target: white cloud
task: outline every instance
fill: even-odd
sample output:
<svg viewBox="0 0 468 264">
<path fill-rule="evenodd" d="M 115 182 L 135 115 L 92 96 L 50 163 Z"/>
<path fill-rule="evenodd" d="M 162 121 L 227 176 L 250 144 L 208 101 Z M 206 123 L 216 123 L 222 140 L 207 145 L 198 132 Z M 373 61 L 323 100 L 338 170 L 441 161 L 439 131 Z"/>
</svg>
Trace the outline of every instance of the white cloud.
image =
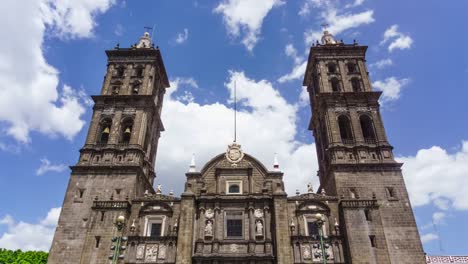
<svg viewBox="0 0 468 264">
<path fill-rule="evenodd" d="M 34 224 L 21 221 L 17 223 L 9 214 L 0 220 L 0 225 L 7 225 L 7 230 L 0 236 L 0 248 L 4 248 L 14 250 L 18 249 L 25 250 L 35 250 L 48 251 L 50 247 L 58 220 L 61 208 L 52 208 L 48 213 L 46 217 L 42 219 L 37 223 Z"/>
<path fill-rule="evenodd" d="M 437 235 L 433 233 L 429 233 L 421 235 L 421 242 L 423 243 L 427 243 L 431 241 L 439 239 L 438 235 Z"/>
<path fill-rule="evenodd" d="M 238 142 L 242 145 L 243 150 L 257 158 L 272 170 L 274 153 L 278 153 L 281 168 L 285 173 L 284 178 L 287 190 L 292 195 L 296 189 L 305 190 L 306 183 L 310 181 L 317 183 L 319 179 L 315 176 L 318 167 L 314 144 L 305 144 L 295 140 L 297 112 L 297 106 L 288 103 L 274 87 L 272 83 L 265 80 L 254 80 L 249 78 L 242 72 L 231 71 L 225 86 L 231 98 L 224 103 L 215 103 L 202 105 L 195 102 L 182 102 L 177 99 L 178 89 L 182 89 L 184 84 L 177 80 L 172 82 L 165 98 L 162 117 L 166 131 L 162 133 L 159 144 L 157 163 L 156 167 L 158 176 L 155 182 L 161 182 L 168 190 L 174 188 L 179 192 L 185 181 L 184 174 L 188 168 L 192 153 L 195 153 L 198 169 L 214 156 L 224 152 L 233 139 L 233 108 L 226 105 L 232 101 L 234 84 L 236 80 L 238 103 L 239 107 L 237 127 Z"/>
<path fill-rule="evenodd" d="M 189 36 L 189 33 L 187 28 L 184 28 L 183 32 L 178 34 L 176 39 L 176 43 L 180 44 L 185 42 L 185 40 L 186 42 Z"/>
<path fill-rule="evenodd" d="M 447 216 L 445 212 L 435 212 L 432 217 L 432 219 L 433 223 L 437 225 L 443 223 L 445 218 L 447 217 L 445 216 Z"/>
<path fill-rule="evenodd" d="M 74 1 L 52 0 L 40 0 L 41 15 L 44 23 L 48 25 L 54 34 L 64 38 L 80 38 L 91 37 L 93 34 L 93 30 L 96 25 L 95 18 L 97 14 L 106 12 L 115 2 L 115 0 L 88 0 Z"/>
<path fill-rule="evenodd" d="M 376 81 L 372 83 L 373 87 L 377 88 L 383 92 L 381 100 L 382 103 L 399 99 L 401 92 L 402 88 L 408 84 L 409 84 L 410 80 L 406 78 L 399 79 L 395 77 L 389 77 L 385 79 L 381 81 L 381 80 Z"/>
<path fill-rule="evenodd" d="M 47 63 L 43 49 L 46 30 L 62 38 L 76 38 L 92 36 L 92 30 L 95 25 L 93 18 L 97 13 L 105 11 L 112 1 L 93 0 L 77 1 L 28 0 L 24 1 L 7 0 L 1 3 L 5 11 L 0 18 L 0 23 L 6 25 L 11 24 L 11 21 L 15 21 L 15 27 L 0 27 L 0 35 L 9 36 L 9 40 L 0 42 L 0 101 L 0 120 L 7 134 L 22 142 L 30 142 L 29 133 L 35 131 L 50 135 L 61 135 L 70 139 L 82 129 L 84 122 L 81 117 L 85 110 L 83 106 L 83 92 L 77 91 L 66 85 L 58 91 L 59 77 L 59 71 Z M 18 19 L 16 14 L 22 14 L 23 19 Z M 20 27 L 22 33 L 17 33 Z"/>
<path fill-rule="evenodd" d="M 358 13 L 351 13 L 339 14 L 337 9 L 334 7 L 327 6 L 324 11 L 321 12 L 320 16 L 323 21 L 328 24 L 327 30 L 336 36 L 341 33 L 345 31 L 350 29 L 359 27 L 363 25 L 369 24 L 374 22 L 373 14 L 374 14 L 373 10 L 369 10 Z M 322 35 L 322 30 L 309 30 L 304 33 L 304 37 L 306 45 L 310 45 L 319 39 L 320 42 Z"/>
<path fill-rule="evenodd" d="M 391 27 L 387 29 L 384 33 L 383 39 L 380 44 L 383 45 L 389 42 L 390 42 L 389 46 L 388 47 L 389 52 L 391 52 L 395 49 L 409 49 L 413 43 L 413 42 L 412 38 L 408 35 L 405 34 L 398 31 L 398 25 L 392 25 Z"/>
<path fill-rule="evenodd" d="M 260 1 L 242 0 L 223 0 L 213 11 L 216 13 L 220 13 L 223 15 L 223 19 L 228 31 L 229 35 L 235 38 L 242 36 L 242 44 L 250 51 L 252 51 L 258 41 L 264 19 L 272 8 L 279 6 L 285 3 L 281 0 L 264 0 Z"/>
<path fill-rule="evenodd" d="M 117 24 L 115 28 L 114 33 L 117 36 L 122 36 L 124 34 L 125 30 L 124 26 L 123 25 L 119 23 L 120 24 Z"/>
<path fill-rule="evenodd" d="M 366 1 L 364 0 L 355 0 L 352 4 L 348 4 L 344 7 L 349 8 L 356 7 L 361 5 Z"/>
<path fill-rule="evenodd" d="M 44 158 L 39 161 L 41 161 L 41 165 L 40 166 L 36 171 L 36 175 L 42 175 L 48 172 L 60 172 L 64 171 L 69 167 L 65 164 L 51 164 L 51 163 L 48 159 Z"/>
<path fill-rule="evenodd" d="M 304 57 L 298 55 L 298 53 L 294 46 L 292 44 L 288 44 L 285 48 L 285 55 L 293 59 L 294 60 L 294 64 L 293 68 L 291 72 L 282 76 L 278 79 L 278 82 L 283 83 L 289 81 L 300 79 L 302 78 L 305 72 L 307 64 L 307 60 L 304 59 Z"/>
<path fill-rule="evenodd" d="M 394 65 L 392 59 L 388 58 L 387 59 L 383 59 L 369 65 L 369 67 L 374 67 L 378 69 L 382 69 L 388 66 Z"/>
<path fill-rule="evenodd" d="M 278 82 L 283 83 L 289 81 L 295 80 L 303 78 L 304 74 L 306 70 L 307 64 L 307 60 L 306 60 L 299 64 L 295 64 L 291 72 L 282 76 L 278 79 Z"/>
<path fill-rule="evenodd" d="M 468 192 L 461 186 L 468 186 L 468 141 L 463 141 L 461 149 L 454 153 L 450 153 L 438 146 L 434 146 L 428 149 L 420 149 L 415 156 L 401 157 L 397 158 L 397 160 L 404 163 L 403 168 L 403 172 L 413 206 L 423 206 L 443 200 L 452 207 L 458 210 L 468 210 Z M 441 219 L 437 215 L 435 219 Z"/>
</svg>

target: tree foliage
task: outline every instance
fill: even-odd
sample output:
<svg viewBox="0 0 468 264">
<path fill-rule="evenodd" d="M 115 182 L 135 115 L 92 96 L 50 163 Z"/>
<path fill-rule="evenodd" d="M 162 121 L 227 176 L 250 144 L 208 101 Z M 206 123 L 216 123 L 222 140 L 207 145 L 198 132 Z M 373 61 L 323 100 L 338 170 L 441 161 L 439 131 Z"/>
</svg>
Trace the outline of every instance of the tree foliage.
<svg viewBox="0 0 468 264">
<path fill-rule="evenodd" d="M 40 251 L 26 251 L 24 252 L 20 250 L 14 250 L 16 251 L 11 250 L 3 249 L 0 248 L 0 264 L 46 264 L 47 262 L 48 253 Z"/>
</svg>

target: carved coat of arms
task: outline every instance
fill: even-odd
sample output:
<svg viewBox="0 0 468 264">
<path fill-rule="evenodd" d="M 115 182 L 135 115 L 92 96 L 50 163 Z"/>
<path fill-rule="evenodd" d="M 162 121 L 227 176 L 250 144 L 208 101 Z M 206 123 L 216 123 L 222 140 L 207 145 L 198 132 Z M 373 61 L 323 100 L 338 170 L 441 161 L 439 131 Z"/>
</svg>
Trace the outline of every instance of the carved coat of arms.
<svg viewBox="0 0 468 264">
<path fill-rule="evenodd" d="M 241 145 L 237 144 L 235 142 L 230 145 L 229 145 L 225 155 L 227 160 L 232 163 L 233 167 L 234 166 L 243 159 L 244 155 L 244 154 L 241 149 Z"/>
</svg>

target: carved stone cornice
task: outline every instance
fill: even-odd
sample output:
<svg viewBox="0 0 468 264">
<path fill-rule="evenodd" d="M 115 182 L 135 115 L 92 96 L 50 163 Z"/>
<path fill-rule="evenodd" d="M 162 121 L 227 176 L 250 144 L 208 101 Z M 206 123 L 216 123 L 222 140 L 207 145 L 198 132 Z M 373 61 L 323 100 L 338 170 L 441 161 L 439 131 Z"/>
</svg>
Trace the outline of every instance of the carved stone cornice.
<svg viewBox="0 0 468 264">
<path fill-rule="evenodd" d="M 344 200 L 340 200 L 340 207 L 343 208 L 378 208 L 379 206 L 378 201 L 374 199 L 369 200 L 367 199 L 348 199 Z"/>
<path fill-rule="evenodd" d="M 379 171 L 396 171 L 401 172 L 401 167 L 404 163 L 393 162 L 391 163 L 366 163 L 334 164 L 330 164 L 328 168 L 332 171 L 343 172 L 359 172 L 363 171 L 367 172 L 370 171 L 374 172 Z"/>
</svg>

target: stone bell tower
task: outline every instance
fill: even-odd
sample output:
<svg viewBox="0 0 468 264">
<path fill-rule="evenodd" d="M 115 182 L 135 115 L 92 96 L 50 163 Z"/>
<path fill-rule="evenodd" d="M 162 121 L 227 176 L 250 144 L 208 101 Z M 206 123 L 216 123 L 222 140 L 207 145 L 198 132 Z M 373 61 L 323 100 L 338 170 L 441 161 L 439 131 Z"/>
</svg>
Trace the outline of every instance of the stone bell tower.
<svg viewBox="0 0 468 264">
<path fill-rule="evenodd" d="M 373 91 L 366 67 L 365 56 L 367 47 L 356 44 L 346 44 L 336 41 L 330 33 L 325 31 L 321 42 L 311 47 L 303 85 L 307 86 L 311 104 L 312 116 L 309 127 L 315 138 L 319 163 L 320 189 L 340 198 L 340 228 L 346 239 L 347 247 L 347 258 L 352 263 L 425 263 L 424 254 L 401 170 L 402 164 L 395 161 L 392 151 L 393 147 L 388 142 L 380 112 L 379 99 L 381 92 Z"/>
<path fill-rule="evenodd" d="M 118 44 L 115 49 L 106 51 L 108 59 L 107 70 L 100 95 L 92 97 L 95 103 L 92 118 L 84 147 L 80 151 L 79 163 L 71 167 L 72 171 L 50 253 L 48 263 L 107 263 L 112 237 L 116 231 L 115 220 L 120 214 L 126 217 L 130 212 L 130 200 L 145 193 L 145 189 L 154 194 L 152 185 L 155 177 L 155 162 L 160 133 L 164 128 L 160 117 L 165 90 L 169 84 L 160 51 L 152 42 L 149 34 L 145 33 L 140 39 L 139 43 L 127 48 L 120 48 Z"/>
</svg>

